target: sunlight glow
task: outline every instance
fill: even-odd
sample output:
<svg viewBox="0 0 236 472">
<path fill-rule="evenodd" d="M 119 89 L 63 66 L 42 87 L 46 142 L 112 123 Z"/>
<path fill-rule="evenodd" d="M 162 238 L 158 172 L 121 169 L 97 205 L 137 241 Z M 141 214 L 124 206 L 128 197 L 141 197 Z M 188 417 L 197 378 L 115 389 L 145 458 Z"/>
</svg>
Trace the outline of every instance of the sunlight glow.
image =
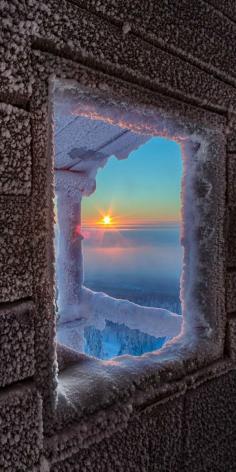
<svg viewBox="0 0 236 472">
<path fill-rule="evenodd" d="M 102 221 L 104 225 L 111 225 L 112 221 L 111 222 L 111 217 L 108 215 L 106 215 L 104 216 Z"/>
</svg>

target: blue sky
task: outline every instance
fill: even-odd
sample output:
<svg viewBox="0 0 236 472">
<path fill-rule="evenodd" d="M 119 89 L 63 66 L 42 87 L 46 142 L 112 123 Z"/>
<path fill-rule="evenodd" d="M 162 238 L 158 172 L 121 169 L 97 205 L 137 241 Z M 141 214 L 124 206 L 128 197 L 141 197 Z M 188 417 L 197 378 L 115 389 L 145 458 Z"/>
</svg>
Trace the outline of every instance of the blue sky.
<svg viewBox="0 0 236 472">
<path fill-rule="evenodd" d="M 112 221 L 118 225 L 153 225 L 160 222 L 180 221 L 180 198 L 182 171 L 181 149 L 178 143 L 159 137 L 152 137 L 149 141 L 131 153 L 127 159 L 118 161 L 113 155 L 104 168 L 99 170 L 97 176 L 97 190 L 92 196 L 83 198 L 82 209 L 82 224 L 87 225 L 94 225 L 103 216 L 108 214 L 112 216 Z"/>
</svg>

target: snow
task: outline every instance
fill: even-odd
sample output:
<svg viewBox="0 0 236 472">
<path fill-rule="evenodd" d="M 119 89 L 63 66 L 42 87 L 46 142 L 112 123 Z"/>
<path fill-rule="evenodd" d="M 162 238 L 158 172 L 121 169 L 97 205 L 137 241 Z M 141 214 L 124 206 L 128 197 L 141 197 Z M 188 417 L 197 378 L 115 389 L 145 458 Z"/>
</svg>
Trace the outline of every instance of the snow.
<svg viewBox="0 0 236 472">
<path fill-rule="evenodd" d="M 102 120 L 83 116 L 78 116 L 74 117 L 67 114 L 67 108 L 63 109 L 59 104 L 55 104 L 54 108 L 56 129 L 55 132 L 55 165 L 56 169 L 61 169 L 86 170 L 89 163 L 96 166 L 95 162 L 106 159 L 113 155 L 120 159 L 124 159 L 128 157 L 131 151 L 138 148 L 142 144 L 146 142 L 151 137 L 146 135 L 136 134 L 129 130 Z"/>
<path fill-rule="evenodd" d="M 73 305 L 73 310 L 68 310 L 67 317 L 63 312 L 63 322 L 59 323 L 57 336 L 60 343 L 62 343 L 80 352 L 86 352 L 84 334 L 87 328 L 92 328 L 101 332 L 101 336 L 97 332 L 97 340 L 94 344 L 94 349 L 96 344 L 102 343 L 99 357 L 106 358 L 112 357 L 115 352 L 122 354 L 131 350 L 131 345 L 138 333 L 133 330 L 137 330 L 141 333 L 139 346 L 132 350 L 133 354 L 142 352 L 146 352 L 145 345 L 155 345 L 150 338 L 170 338 L 174 337 L 180 333 L 182 322 L 182 317 L 165 309 L 141 306 L 127 300 L 116 299 L 102 292 L 95 292 L 85 287 L 81 287 L 77 309 Z M 117 332 L 121 334 L 122 328 L 124 333 L 124 337 L 130 336 L 130 340 L 127 347 L 123 353 L 119 344 L 114 345 L 117 341 Z M 108 333 L 106 328 L 108 321 L 112 322 L 112 332 Z M 91 352 L 92 348 L 87 348 L 87 353 Z M 160 346 L 164 343 L 158 342 Z M 92 333 L 96 336 L 96 331 Z"/>
</svg>

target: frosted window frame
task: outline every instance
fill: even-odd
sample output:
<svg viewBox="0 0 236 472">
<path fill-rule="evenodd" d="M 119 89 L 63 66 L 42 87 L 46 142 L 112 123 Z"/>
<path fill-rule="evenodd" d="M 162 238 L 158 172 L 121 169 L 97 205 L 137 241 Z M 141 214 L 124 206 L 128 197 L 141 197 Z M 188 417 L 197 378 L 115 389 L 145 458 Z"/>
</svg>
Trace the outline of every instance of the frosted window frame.
<svg viewBox="0 0 236 472">
<path fill-rule="evenodd" d="M 57 79 L 52 84 L 53 93 L 57 90 L 58 96 L 66 83 L 70 94 L 72 92 L 72 104 L 74 99 L 73 94 L 76 89 L 82 94 L 89 95 L 92 101 L 99 99 L 102 107 L 111 104 L 111 108 L 118 110 L 123 119 L 122 124 L 125 128 L 158 137 L 163 137 L 178 142 L 182 147 L 181 151 L 183 164 L 182 184 L 186 176 L 186 161 L 192 158 L 192 167 L 187 173 L 191 180 L 193 174 L 201 174 L 201 166 L 204 167 L 210 145 L 217 143 L 216 134 L 206 129 L 197 129 L 191 124 L 192 128 L 191 139 L 184 129 L 180 134 L 177 130 L 176 122 L 168 115 L 164 116 L 157 124 L 157 120 L 161 114 L 156 109 L 156 116 L 153 107 L 146 108 L 141 104 L 132 105 L 125 101 L 124 96 L 119 104 L 119 97 L 112 97 L 107 100 L 108 89 L 104 86 L 106 93 L 82 85 L 77 82 Z M 204 227 L 205 234 L 210 233 L 204 213 L 197 210 L 196 202 L 202 198 L 202 192 L 208 198 L 212 188 L 211 180 L 207 181 L 201 186 L 198 178 L 193 180 L 194 192 L 190 191 L 189 184 L 182 186 L 182 192 L 188 192 L 188 202 L 182 209 L 182 234 L 181 238 L 183 243 L 184 253 L 180 294 L 183 320 L 181 333 L 163 349 L 173 351 L 174 345 L 184 345 L 184 350 L 190 342 L 194 351 L 198 334 L 201 339 L 205 338 L 209 341 L 215 337 L 215 330 L 212 321 L 213 317 L 209 316 L 209 302 L 206 306 L 207 310 L 204 314 L 197 306 L 198 302 L 193 294 L 197 291 L 198 280 L 201 276 L 202 269 L 195 268 L 195 276 L 190 267 L 189 259 L 194 259 L 195 265 L 199 260 L 201 250 L 193 257 L 196 252 L 196 245 L 192 244 L 193 236 Z M 138 124 L 130 119 L 130 110 L 138 115 Z M 191 219 L 190 230 L 186 231 L 185 224 L 189 214 Z M 198 218 L 198 225 L 194 224 L 193 212 Z M 211 200 L 210 206 L 217 213 L 216 207 Z M 112 124 L 119 124 L 120 119 L 116 120 Z M 107 112 L 109 120 L 112 114 Z M 143 124 L 139 121 L 143 115 Z M 221 228 L 221 239 L 223 234 L 223 228 Z M 78 100 L 79 93 L 74 100 Z M 150 119 L 151 126 L 147 126 Z M 145 353 L 146 357 L 152 353 Z M 185 341 L 188 336 L 190 341 Z M 209 285 L 206 292 L 209 293 Z M 191 249 L 186 252 L 187 247 Z M 128 116 L 130 120 L 126 121 Z M 195 204 L 195 210 L 192 209 Z"/>
<path fill-rule="evenodd" d="M 106 325 L 105 320 L 125 324 L 131 329 L 137 329 L 146 333 L 140 324 L 140 313 L 136 318 L 134 314 L 127 319 L 122 316 L 122 312 L 126 312 L 127 306 L 118 311 L 118 304 L 115 297 L 108 297 L 104 300 L 100 300 L 99 293 L 95 294 L 93 290 L 86 290 L 86 285 L 83 281 L 83 240 L 78 233 L 78 239 L 73 257 L 71 256 L 72 246 L 68 254 L 69 265 L 66 270 L 66 255 L 59 252 L 60 238 L 55 248 L 56 255 L 57 293 L 63 295 L 58 299 L 59 315 L 58 338 L 60 342 L 79 351 L 84 352 L 82 331 L 84 326 L 94 325 L 99 330 L 104 329 Z M 78 225 L 82 225 L 81 219 L 82 205 L 83 198 L 90 195 L 95 191 L 98 166 L 98 161 L 94 161 L 94 168 L 86 167 L 86 160 L 82 162 L 83 173 L 74 173 L 73 170 L 76 164 L 67 157 L 69 149 L 62 151 L 64 146 L 69 147 L 69 141 L 66 133 L 68 132 L 67 124 L 61 123 L 59 114 L 58 120 L 59 128 L 55 130 L 54 144 L 56 151 L 60 157 L 55 156 L 55 192 L 60 204 L 57 209 L 59 230 L 58 234 L 65 229 L 64 237 L 61 235 L 62 252 L 65 248 L 64 239 L 68 237 L 69 228 L 73 225 L 73 233 Z M 182 320 L 182 316 L 166 313 L 166 321 L 162 319 L 163 314 L 156 312 L 155 330 L 151 319 L 150 321 L 151 331 L 147 329 L 147 335 L 155 337 L 173 337 L 179 334 Z M 77 102 L 79 113 L 74 113 L 73 106 L 71 112 L 69 103 L 58 103 L 55 96 L 54 118 L 57 122 L 58 107 L 65 118 L 71 117 L 73 124 L 76 116 L 83 117 L 83 112 L 90 114 L 89 104 L 85 103 L 82 95 L 82 101 Z M 96 310 L 96 314 L 88 316 L 88 323 L 79 323 L 78 316 L 81 304 L 85 306 L 84 298 L 86 299 L 91 313 L 96 305 L 103 307 L 104 301 L 109 303 L 104 317 L 98 315 L 100 309 Z M 75 338 L 71 331 L 70 322 L 78 321 L 76 329 L 78 343 Z M 80 133 L 80 119 L 73 131 L 73 137 Z M 140 134 L 140 138 L 146 142 L 153 136 Z M 128 159 L 132 149 L 128 152 L 124 152 L 122 159 Z M 57 142 L 57 134 L 64 133 L 59 142 Z M 95 112 L 99 113 L 99 104 L 98 109 L 94 103 Z M 107 121 L 109 126 L 111 119 L 108 114 Z M 148 313 L 143 313 L 147 316 L 146 325 L 149 318 Z M 67 239 L 66 247 L 69 247 L 69 240 Z M 77 261 L 76 270 L 74 266 L 74 261 Z M 85 316 L 85 320 L 89 311 L 88 307 Z M 81 337 L 79 331 L 79 325 L 81 325 Z M 70 205 L 65 213 L 65 206 Z M 84 129 L 86 130 L 87 122 L 85 121 Z M 70 222 L 67 216 L 71 214 L 75 216 L 70 216 Z M 90 293 L 94 301 L 88 297 Z M 117 106 L 111 107 L 117 111 Z M 113 309 L 115 313 L 109 316 Z M 89 139 L 88 132 L 85 139 Z M 72 172 L 69 171 L 72 163 Z M 66 111 L 62 110 L 64 104 Z M 153 308 L 158 311 L 158 306 Z M 119 130 L 125 129 L 119 126 Z M 135 172 L 135 161 L 133 167 Z M 64 271 L 65 276 L 61 277 Z M 119 160 L 119 151 L 117 157 Z"/>
<path fill-rule="evenodd" d="M 42 366 L 38 360 L 37 375 L 37 384 L 42 387 L 44 395 L 52 400 L 44 404 L 44 430 L 61 429 L 60 420 L 54 419 L 52 424 L 52 414 L 60 417 L 65 407 L 65 402 L 60 400 L 63 385 L 64 371 L 57 373 L 57 362 L 55 336 L 54 281 L 54 255 L 53 242 L 54 238 L 53 217 L 53 156 L 51 122 L 49 118 L 51 105 L 50 100 L 53 87 L 52 82 L 55 78 L 75 81 L 82 86 L 85 84 L 99 94 L 114 96 L 116 100 L 157 110 L 163 118 L 163 122 L 170 132 L 175 123 L 175 132 L 181 135 L 196 135 L 208 140 L 208 151 L 212 157 L 213 173 L 217 170 L 216 180 L 220 183 L 218 220 L 220 224 L 217 229 L 218 241 L 213 250 L 218 266 L 217 277 L 211 268 L 208 274 L 212 274 L 210 281 L 216 292 L 219 288 L 216 310 L 206 312 L 206 318 L 212 327 L 211 338 L 204 338 L 204 330 L 196 323 L 193 337 L 190 329 L 190 338 L 183 337 L 157 355 L 150 353 L 148 360 L 145 355 L 138 359 L 136 365 L 131 368 L 128 360 L 111 374 L 112 378 L 119 387 L 114 394 L 111 401 L 117 402 L 127 397 L 127 392 L 133 396 L 133 389 L 129 390 L 134 380 L 146 390 L 147 396 L 150 400 L 150 388 L 155 399 L 165 391 L 165 396 L 174 391 L 179 391 L 179 380 L 200 368 L 210 364 L 223 356 L 226 320 L 224 286 L 225 288 L 225 262 L 224 227 L 226 172 L 225 119 L 222 115 L 174 99 L 113 77 L 109 77 L 96 70 L 89 69 L 60 57 L 56 58 L 39 53 L 40 59 L 36 56 L 35 69 L 38 74 L 38 81 L 33 87 L 30 109 L 32 118 L 31 123 L 33 140 L 32 149 L 35 156 L 45 156 L 36 164 L 40 177 L 39 184 L 34 169 L 33 207 L 37 213 L 39 186 L 43 181 L 45 195 L 48 203 L 45 209 L 43 236 L 40 232 L 40 241 L 44 248 L 43 259 L 47 258 L 47 263 L 43 270 L 37 271 L 36 288 L 41 285 L 40 292 L 36 296 L 35 302 L 40 316 L 36 318 L 36 328 L 44 325 L 49 337 L 36 336 L 37 355 L 40 359 L 40 349 L 49 351 L 48 366 Z M 79 398 L 81 390 L 87 390 L 86 384 L 77 379 L 72 388 Z M 63 427 L 69 421 L 75 421 L 82 415 L 72 410 L 67 419 L 63 415 Z M 34 251 L 34 266 L 39 269 L 42 259 L 42 252 Z M 91 412 L 91 406 L 85 401 L 82 410 Z M 102 408 L 104 404 L 100 399 L 93 408 Z M 87 363 L 85 373 L 90 372 L 93 363 Z M 73 380 L 73 372 L 70 368 L 67 375 Z M 98 386 L 101 378 L 100 374 L 94 380 Z M 43 61 L 44 66 L 43 73 L 39 62 Z M 37 248 L 37 234 L 34 238 L 34 244 Z M 47 147 L 44 137 L 48 132 Z M 44 384 L 45 374 L 49 380 Z M 120 376 L 121 369 L 126 379 Z M 58 361 L 65 367 L 59 356 Z M 41 313 L 45 313 L 41 322 Z M 146 403 L 143 397 L 141 404 Z M 46 286 L 44 280 L 48 280 Z"/>
</svg>

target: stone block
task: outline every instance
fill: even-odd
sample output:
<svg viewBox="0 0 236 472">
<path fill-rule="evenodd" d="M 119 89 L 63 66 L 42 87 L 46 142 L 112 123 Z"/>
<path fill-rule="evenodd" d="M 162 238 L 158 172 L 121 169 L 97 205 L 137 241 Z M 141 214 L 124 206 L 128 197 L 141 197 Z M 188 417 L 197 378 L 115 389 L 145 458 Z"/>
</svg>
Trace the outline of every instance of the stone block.
<svg viewBox="0 0 236 472">
<path fill-rule="evenodd" d="M 185 438 L 184 448 L 185 464 L 190 467 L 193 463 L 198 464 L 198 469 L 195 466 L 194 470 L 205 470 L 201 469 L 200 465 L 208 455 L 208 449 L 215 444 L 219 444 L 224 438 L 229 437 L 236 436 L 236 371 L 234 370 L 213 379 L 205 382 L 188 391 L 186 395 L 185 406 L 185 420 L 184 424 Z M 193 470 L 190 468 L 186 468 L 186 470 Z"/>
<path fill-rule="evenodd" d="M 0 104 L 0 134 L 1 138 L 0 143 L 0 194 L 7 195 L 29 195 L 31 188 L 31 149 L 30 145 L 31 141 L 29 113 L 11 106 L 10 105 Z"/>
<path fill-rule="evenodd" d="M 8 197 L 0 197 L 0 271 L 1 275 L 0 280 L 0 302 L 6 302 L 18 300 L 32 295 L 32 239 L 30 219 L 31 219 L 31 208 L 28 200 L 21 198 L 16 199 Z"/>
<path fill-rule="evenodd" d="M 235 312 L 236 312 L 236 272 L 231 272 L 227 274 L 227 278 L 226 295 L 226 308 L 228 313 Z"/>
<path fill-rule="evenodd" d="M 43 22 L 40 33 L 41 37 L 35 45 L 39 49 L 51 52 L 74 61 L 87 64 L 118 76 L 126 80 L 130 80 L 158 91 L 180 98 L 184 98 L 195 103 L 220 110 L 227 110 L 236 106 L 236 89 L 230 85 L 217 78 L 174 54 L 169 53 L 138 37 L 131 32 L 127 35 L 124 35 L 121 28 L 72 4 L 67 3 L 55 4 L 55 0 L 51 0 L 47 4 L 51 14 L 46 16 L 44 12 L 36 11 L 37 21 Z"/>
<path fill-rule="evenodd" d="M 227 143 L 227 149 L 229 153 L 236 153 L 236 114 L 232 112 L 228 112 L 228 116 L 226 129 Z M 229 156 L 230 159 L 235 159 L 235 156 Z"/>
<path fill-rule="evenodd" d="M 231 206 L 235 206 L 236 208 L 236 153 L 230 153 L 232 154 L 228 154 L 228 204 Z M 236 139 L 235 137 L 235 141 L 236 143 Z"/>
<path fill-rule="evenodd" d="M 236 268 L 236 207 L 228 209 L 228 215 L 227 234 L 226 238 L 227 250 L 227 267 L 232 268 Z"/>
<path fill-rule="evenodd" d="M 198 455 L 193 458 L 193 462 L 186 464 L 182 472 L 235 472 L 236 456 L 236 438 L 232 437 L 226 437 L 212 444 L 210 440 L 210 446 L 208 450 L 204 451 L 204 455 L 199 453 Z"/>
<path fill-rule="evenodd" d="M 31 44 L 30 37 L 37 26 L 35 22 L 30 20 L 30 13 L 26 3 L 18 2 L 4 2 L 0 2 L 1 32 L 1 37 L 0 52 L 1 56 L 0 79 L 0 96 L 9 103 L 16 103 L 21 105 L 25 105 L 32 92 L 32 83 L 30 63 L 30 57 Z"/>
<path fill-rule="evenodd" d="M 235 152 L 236 150 L 236 129 L 233 129 L 228 133 L 227 138 L 227 147 L 228 151 L 233 152 Z"/>
<path fill-rule="evenodd" d="M 181 461 L 181 445 L 183 402 L 183 396 L 173 400 L 169 400 L 165 403 L 151 407 L 146 411 L 134 416 L 128 424 L 127 428 L 100 442 L 98 440 L 88 448 L 79 450 L 77 454 L 61 462 L 57 462 L 52 468 L 51 472 L 74 472 L 80 470 L 87 472 L 91 472 L 97 470 L 104 472 L 110 471 L 117 472 L 138 472 L 136 471 L 177 472 L 182 470 Z"/>
<path fill-rule="evenodd" d="M 0 333 L 0 387 L 13 383 L 34 375 L 34 307 L 32 302 L 23 302 L 23 303 L 7 305 L 0 308 L 0 324 L 1 328 Z"/>
<path fill-rule="evenodd" d="M 227 322 L 226 339 L 226 343 L 225 347 L 226 349 L 226 353 L 234 362 L 236 359 L 236 318 L 229 318 Z"/>
<path fill-rule="evenodd" d="M 234 51 L 232 47 L 236 39 L 236 28 L 229 19 L 224 16 L 207 2 L 200 0 L 196 3 L 195 0 L 181 0 L 181 9 L 178 0 L 173 0 L 170 2 L 153 1 L 149 0 L 145 2 L 145 10 L 141 1 L 135 0 L 129 0 L 127 1 L 119 0 L 109 3 L 105 0 L 98 1 L 94 0 L 77 0 L 77 3 L 88 10 L 98 13 L 99 15 L 120 25 L 125 35 L 133 31 L 142 38 L 146 39 L 162 46 L 178 55 L 200 64 L 204 64 L 205 69 L 217 71 L 218 74 L 226 76 L 231 73 L 234 78 L 236 72 L 235 68 Z M 221 3 L 222 6 L 228 3 L 232 3 L 227 0 Z M 230 11 L 235 10 L 235 6 L 231 6 Z"/>
<path fill-rule="evenodd" d="M 0 439 L 1 448 L 0 461 L 0 470 L 3 472 L 28 472 L 34 470 L 34 464 L 38 464 L 43 444 L 42 443 L 42 423 L 41 400 L 38 393 L 31 383 L 26 386 L 18 386 L 14 388 L 7 388 L 0 395 L 0 428 L 1 432 Z"/>
</svg>

